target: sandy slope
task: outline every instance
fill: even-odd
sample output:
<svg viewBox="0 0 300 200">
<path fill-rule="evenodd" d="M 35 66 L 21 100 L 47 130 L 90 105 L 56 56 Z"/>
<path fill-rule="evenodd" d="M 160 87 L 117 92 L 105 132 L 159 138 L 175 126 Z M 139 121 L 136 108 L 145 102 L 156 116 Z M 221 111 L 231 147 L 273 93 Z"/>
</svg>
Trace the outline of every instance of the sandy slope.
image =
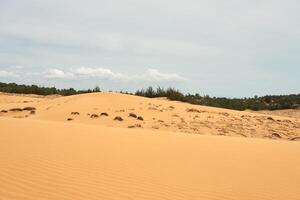
<svg viewBox="0 0 300 200">
<path fill-rule="evenodd" d="M 25 118 L 52 121 L 60 121 L 65 122 L 70 119 L 69 123 L 80 123 L 114 127 L 137 128 L 178 132 L 217 135 L 223 135 L 264 138 L 296 140 L 300 140 L 300 118 L 296 115 L 281 116 L 270 113 L 262 113 L 244 112 L 201 106 L 197 106 L 179 102 L 173 102 L 161 99 L 151 99 L 114 93 L 95 93 L 64 97 L 46 97 L 25 95 L 12 95 L 0 94 L 0 110 L 8 110 L 12 108 L 22 108 L 31 106 L 36 108 L 36 114 L 29 114 L 29 111 L 15 112 L 0 112 L 0 116 L 4 117 Z M 129 116 L 130 113 L 143 117 L 144 121 L 141 121 Z M 114 121 L 115 116 L 121 116 L 124 121 Z M 110 116 L 98 116 L 102 113 L 106 113 Z M 91 116 L 97 116 L 92 119 Z"/>
<path fill-rule="evenodd" d="M 266 111 L 257 111 L 257 113 L 268 114 L 280 116 L 284 116 L 289 117 L 296 118 L 300 119 L 300 109 L 285 109 L 287 110 L 282 110 Z"/>
<path fill-rule="evenodd" d="M 135 130 L 131 129 L 63 122 L 52 122 L 44 120 L 20 119 L 0 117 L 0 200 L 37 199 L 69 200 L 80 199 L 104 199 L 108 200 L 113 199 L 123 200 L 127 199 L 174 200 L 178 199 L 187 200 L 258 200 L 300 200 L 300 147 L 298 142 L 252 139 L 237 137 L 223 137 L 176 133 L 161 132 L 141 129 Z"/>
<path fill-rule="evenodd" d="M 300 124 L 298 115 L 281 116 L 264 113 L 241 112 L 193 105 L 159 99 L 150 99 L 113 93 L 98 93 L 66 97 L 0 94 L 0 200 L 56 200 L 73 199 L 138 200 L 142 199 L 157 200 L 203 200 L 296 200 L 300 199 L 300 143 L 286 140 L 298 140 L 300 135 Z M 219 137 L 210 135 L 223 135 L 253 137 L 252 139 L 239 137 Z M 128 116 L 131 113 L 142 116 L 143 120 Z M 124 121 L 114 121 L 115 116 L 121 116 Z M 109 116 L 98 116 L 106 112 Z M 256 138 L 272 138 L 278 140 L 262 139 Z M 11 111 L 12 107 L 18 110 Z"/>
</svg>

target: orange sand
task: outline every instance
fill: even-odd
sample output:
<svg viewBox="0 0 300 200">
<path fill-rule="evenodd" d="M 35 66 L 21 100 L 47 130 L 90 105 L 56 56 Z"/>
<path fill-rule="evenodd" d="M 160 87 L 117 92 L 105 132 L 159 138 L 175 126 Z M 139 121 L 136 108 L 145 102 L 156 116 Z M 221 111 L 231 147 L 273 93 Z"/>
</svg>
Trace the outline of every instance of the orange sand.
<svg viewBox="0 0 300 200">
<path fill-rule="evenodd" d="M 0 119 L 0 200 L 71 199 L 138 200 L 142 199 L 157 200 L 203 200 L 300 200 L 300 143 L 286 140 L 299 136 L 298 118 L 234 111 L 186 104 L 155 99 L 151 99 L 108 93 L 46 98 L 27 96 L 0 95 L 0 110 L 30 106 L 36 107 L 36 114 L 30 114 L 26 111 L 2 113 Z M 222 125 L 229 132 L 224 134 L 238 136 L 232 130 L 241 132 L 249 137 L 267 138 L 268 139 L 210 136 L 220 134 L 217 128 Z M 181 119 L 172 124 L 172 118 L 175 113 L 185 120 L 187 129 L 179 129 L 177 124 L 184 124 Z M 283 136 L 275 140 L 269 139 L 274 137 L 269 135 L 269 126 Z M 100 113 L 107 112 L 109 117 L 90 118 L 86 113 Z M 195 115 L 199 115 L 197 132 L 190 128 Z M 127 116 L 130 111 L 143 116 L 144 122 Z M 225 123 L 239 123 L 245 129 L 229 128 Z M 246 126 L 256 127 L 255 134 L 247 135 Z M 126 126 L 140 123 L 143 127 L 130 129 Z M 185 112 L 188 108 L 198 109 L 201 113 Z M 112 120 L 117 115 L 123 117 L 123 122 Z M 149 109 L 149 103 L 164 111 Z M 214 124 L 212 119 L 222 122 L 221 124 Z M 211 127 L 204 127 L 206 119 Z M 258 118 L 263 122 L 254 125 Z M 156 122 L 153 117 L 165 122 Z M 80 115 L 70 115 L 76 111 Z M 74 121 L 66 121 L 71 116 Z M 161 124 L 171 124 L 168 128 Z M 199 134 L 186 134 L 182 131 Z M 207 116 L 214 116 L 207 120 Z M 241 120 L 230 121 L 235 118 Z M 157 125 L 158 129 L 151 127 Z"/>
</svg>

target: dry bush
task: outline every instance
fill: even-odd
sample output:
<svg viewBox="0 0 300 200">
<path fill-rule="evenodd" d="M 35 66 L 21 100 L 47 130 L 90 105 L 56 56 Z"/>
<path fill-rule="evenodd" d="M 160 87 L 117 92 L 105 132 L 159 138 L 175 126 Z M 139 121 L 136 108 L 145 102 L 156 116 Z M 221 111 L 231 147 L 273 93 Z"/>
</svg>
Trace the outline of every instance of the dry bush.
<svg viewBox="0 0 300 200">
<path fill-rule="evenodd" d="M 129 128 L 141 128 L 143 127 L 139 124 L 134 124 L 136 125 L 131 125 L 127 127 Z"/>
<path fill-rule="evenodd" d="M 108 113 L 104 112 L 99 115 L 101 116 L 109 116 Z"/>
<path fill-rule="evenodd" d="M 26 107 L 22 109 L 25 111 L 33 111 L 37 109 L 34 107 Z"/>
<path fill-rule="evenodd" d="M 116 116 L 114 119 L 114 120 L 119 121 L 123 121 L 123 118 L 119 116 Z"/>
<path fill-rule="evenodd" d="M 97 118 L 100 117 L 96 114 L 93 114 L 89 117 L 92 118 Z"/>
<path fill-rule="evenodd" d="M 142 116 L 138 116 L 140 117 L 137 117 L 137 120 L 143 121 L 144 120 Z"/>
<path fill-rule="evenodd" d="M 5 110 L 1 110 L 1 113 L 7 113 L 9 111 Z"/>
<path fill-rule="evenodd" d="M 80 113 L 78 112 L 71 112 L 71 115 L 80 115 Z"/>
<path fill-rule="evenodd" d="M 131 113 L 130 112 L 129 117 L 137 118 L 137 115 L 133 113 Z"/>
<path fill-rule="evenodd" d="M 35 110 L 31 110 L 30 113 L 32 115 L 36 113 L 36 111 Z"/>
<path fill-rule="evenodd" d="M 68 118 L 67 121 L 72 121 L 73 119 L 72 118 Z"/>
<path fill-rule="evenodd" d="M 22 112 L 24 110 L 20 108 L 13 108 L 8 111 L 17 112 Z"/>
</svg>

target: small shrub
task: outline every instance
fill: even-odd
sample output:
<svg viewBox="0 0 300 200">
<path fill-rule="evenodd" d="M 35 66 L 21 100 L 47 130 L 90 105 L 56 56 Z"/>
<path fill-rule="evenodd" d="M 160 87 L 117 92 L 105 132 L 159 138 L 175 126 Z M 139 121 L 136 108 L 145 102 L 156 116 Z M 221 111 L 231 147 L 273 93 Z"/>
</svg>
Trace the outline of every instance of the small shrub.
<svg viewBox="0 0 300 200">
<path fill-rule="evenodd" d="M 129 117 L 137 118 L 137 115 L 133 113 L 131 113 L 130 112 Z"/>
<path fill-rule="evenodd" d="M 35 110 L 31 110 L 30 113 L 32 115 L 36 113 L 36 111 Z"/>
<path fill-rule="evenodd" d="M 109 116 L 108 113 L 104 112 L 99 115 L 101 116 Z"/>
<path fill-rule="evenodd" d="M 25 111 L 33 111 L 37 109 L 34 107 L 26 107 L 22 109 Z"/>
<path fill-rule="evenodd" d="M 93 114 L 89 117 L 92 118 L 97 118 L 100 117 L 96 114 Z"/>
<path fill-rule="evenodd" d="M 71 115 L 80 115 L 80 113 L 78 112 L 71 112 Z"/>
<path fill-rule="evenodd" d="M 73 119 L 72 118 L 68 118 L 67 121 L 72 121 Z"/>
<path fill-rule="evenodd" d="M 123 118 L 119 116 L 117 116 L 113 119 L 116 121 L 123 121 Z"/>
<path fill-rule="evenodd" d="M 5 110 L 1 110 L 1 113 L 7 113 L 9 111 Z"/>
<path fill-rule="evenodd" d="M 22 112 L 24 110 L 20 108 L 13 108 L 8 111 L 17 112 Z"/>
<path fill-rule="evenodd" d="M 143 121 L 144 120 L 142 116 L 138 116 L 140 117 L 137 117 L 137 120 Z"/>
<path fill-rule="evenodd" d="M 129 128 L 141 128 L 143 127 L 139 124 L 134 124 L 136 125 L 131 125 L 127 127 Z"/>
</svg>

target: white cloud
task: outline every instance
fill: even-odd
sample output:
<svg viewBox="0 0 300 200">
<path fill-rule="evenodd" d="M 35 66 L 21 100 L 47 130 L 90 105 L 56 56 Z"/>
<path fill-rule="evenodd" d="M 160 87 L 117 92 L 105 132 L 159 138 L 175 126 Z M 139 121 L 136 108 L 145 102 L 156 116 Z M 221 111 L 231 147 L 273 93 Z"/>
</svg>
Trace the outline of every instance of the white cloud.
<svg viewBox="0 0 300 200">
<path fill-rule="evenodd" d="M 134 74 L 132 75 L 113 72 L 111 69 L 98 67 L 98 68 L 83 67 L 79 67 L 79 68 L 72 69 L 68 71 L 65 71 L 55 68 L 48 69 L 44 74 L 46 78 L 57 79 L 66 79 L 70 78 L 79 79 L 86 78 L 107 80 L 128 81 L 147 81 L 162 82 L 177 81 L 181 81 L 185 79 L 179 75 L 175 73 L 163 73 L 158 70 L 159 69 L 154 69 L 150 68 L 141 74 Z"/>
<path fill-rule="evenodd" d="M 18 78 L 19 76 L 20 75 L 16 73 L 11 71 L 1 70 L 0 71 L 0 77 L 3 78 Z"/>
<path fill-rule="evenodd" d="M 175 81 L 184 80 L 184 78 L 179 75 L 175 73 L 163 73 L 161 72 L 157 69 L 151 69 L 151 68 L 146 71 L 145 77 L 151 80 L 158 81 Z"/>
<path fill-rule="evenodd" d="M 74 77 L 74 75 L 73 74 L 69 72 L 65 72 L 61 70 L 54 68 L 50 68 L 52 69 L 48 69 L 45 74 L 46 79 L 47 78 L 54 79 L 62 79 Z"/>
<path fill-rule="evenodd" d="M 77 76 L 88 77 L 101 78 L 106 79 L 110 79 L 125 78 L 125 76 L 119 73 L 115 73 L 110 70 L 111 69 L 105 68 L 93 68 L 85 67 L 81 67 L 74 70 L 74 74 Z"/>
</svg>

